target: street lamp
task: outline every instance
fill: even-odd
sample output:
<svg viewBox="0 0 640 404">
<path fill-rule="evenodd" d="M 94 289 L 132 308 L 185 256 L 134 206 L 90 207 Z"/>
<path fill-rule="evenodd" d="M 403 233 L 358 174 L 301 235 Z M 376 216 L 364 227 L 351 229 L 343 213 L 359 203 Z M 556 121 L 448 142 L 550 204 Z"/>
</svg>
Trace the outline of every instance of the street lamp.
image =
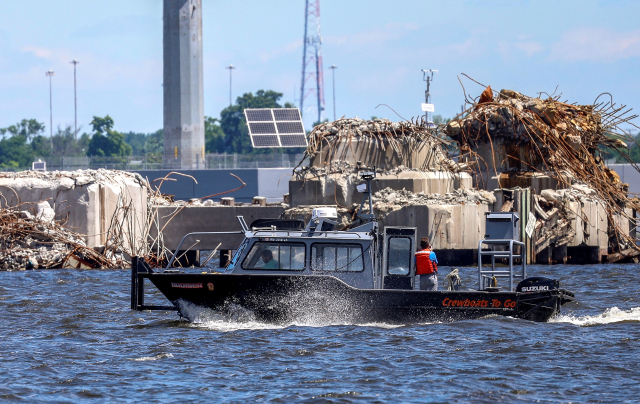
<svg viewBox="0 0 640 404">
<path fill-rule="evenodd" d="M 229 97 L 230 107 L 232 104 L 232 70 L 237 68 L 232 65 L 230 65 L 225 69 L 229 69 L 230 73 L 230 90 Z"/>
<path fill-rule="evenodd" d="M 338 66 L 333 65 L 329 67 L 332 69 L 332 74 L 333 94 L 333 106 L 334 118 L 334 122 L 336 119 L 336 113 L 335 94 L 335 70 L 337 67 Z"/>
<path fill-rule="evenodd" d="M 74 65 L 74 104 L 75 124 L 74 137 L 77 142 L 77 135 L 78 131 L 77 126 L 77 101 L 76 80 L 76 70 L 77 64 L 81 63 L 77 60 L 72 60 L 74 61 L 69 62 Z"/>
<path fill-rule="evenodd" d="M 46 76 L 50 77 L 49 78 L 50 90 L 50 141 L 51 149 L 53 152 L 53 140 L 52 136 L 53 136 L 52 115 L 52 79 L 51 79 L 55 74 L 54 70 L 50 70 L 46 72 Z"/>
</svg>

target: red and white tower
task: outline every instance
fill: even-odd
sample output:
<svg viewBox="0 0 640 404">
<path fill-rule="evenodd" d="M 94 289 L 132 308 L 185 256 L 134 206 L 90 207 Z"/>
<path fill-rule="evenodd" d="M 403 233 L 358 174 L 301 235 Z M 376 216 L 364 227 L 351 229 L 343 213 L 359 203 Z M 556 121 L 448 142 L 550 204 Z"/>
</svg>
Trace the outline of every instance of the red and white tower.
<svg viewBox="0 0 640 404">
<path fill-rule="evenodd" d="M 304 104 L 307 99 L 310 101 L 315 98 L 317 103 L 317 121 L 321 122 L 324 109 L 325 109 L 322 56 L 321 49 L 322 40 L 320 28 L 320 0 L 305 0 L 305 28 L 303 48 L 302 75 L 300 97 L 300 111 L 304 116 Z"/>
</svg>

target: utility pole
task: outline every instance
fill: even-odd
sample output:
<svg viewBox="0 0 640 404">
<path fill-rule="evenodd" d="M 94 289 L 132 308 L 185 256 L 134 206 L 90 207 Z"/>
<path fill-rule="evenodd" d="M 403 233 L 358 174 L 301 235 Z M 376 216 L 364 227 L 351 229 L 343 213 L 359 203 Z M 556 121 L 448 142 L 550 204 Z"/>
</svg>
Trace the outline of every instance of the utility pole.
<svg viewBox="0 0 640 404">
<path fill-rule="evenodd" d="M 428 69 L 422 69 L 423 75 L 423 79 L 426 83 L 425 100 L 427 106 L 425 110 L 425 119 L 428 125 L 432 121 L 430 118 L 433 111 L 433 106 L 431 105 L 430 85 L 433 80 L 433 75 L 438 72 L 438 70 Z"/>
<path fill-rule="evenodd" d="M 50 143 L 51 149 L 53 152 L 53 137 L 52 112 L 52 79 L 51 79 L 55 74 L 54 70 L 50 70 L 46 72 L 46 76 L 50 77 L 49 78 L 50 90 Z"/>
<path fill-rule="evenodd" d="M 229 102 L 229 106 L 232 106 L 232 70 L 237 68 L 232 65 L 230 65 L 225 69 L 229 69 L 230 75 L 230 83 Z"/>
<path fill-rule="evenodd" d="M 74 59 L 74 60 L 70 62 L 70 63 L 74 65 L 74 119 L 75 117 L 74 122 L 75 123 L 74 130 L 74 137 L 77 142 L 77 135 L 78 131 L 77 124 L 77 89 L 76 74 L 76 70 L 77 64 L 81 63 L 79 61 Z"/>
<path fill-rule="evenodd" d="M 330 66 L 330 68 L 331 70 L 332 68 L 332 75 L 333 95 L 333 108 L 334 122 L 336 119 L 336 112 L 335 93 L 335 69 L 338 67 L 334 65 Z"/>
</svg>

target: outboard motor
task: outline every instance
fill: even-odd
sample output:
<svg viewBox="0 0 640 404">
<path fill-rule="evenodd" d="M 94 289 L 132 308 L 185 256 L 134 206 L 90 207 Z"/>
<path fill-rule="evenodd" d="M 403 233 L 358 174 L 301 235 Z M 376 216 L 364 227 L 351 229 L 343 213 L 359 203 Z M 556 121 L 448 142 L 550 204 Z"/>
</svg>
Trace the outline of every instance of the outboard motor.
<svg viewBox="0 0 640 404">
<path fill-rule="evenodd" d="M 559 281 L 554 279 L 543 277 L 533 277 L 522 280 L 516 287 L 516 292 L 528 293 L 541 292 L 559 289 Z"/>
</svg>

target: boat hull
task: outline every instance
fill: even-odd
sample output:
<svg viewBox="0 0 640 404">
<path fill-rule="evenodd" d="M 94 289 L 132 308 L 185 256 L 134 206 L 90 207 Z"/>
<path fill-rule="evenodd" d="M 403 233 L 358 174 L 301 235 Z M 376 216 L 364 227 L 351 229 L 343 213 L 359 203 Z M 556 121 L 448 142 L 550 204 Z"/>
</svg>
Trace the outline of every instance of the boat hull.
<svg viewBox="0 0 640 404">
<path fill-rule="evenodd" d="M 463 291 L 433 291 L 356 289 L 332 276 L 203 274 L 181 274 L 150 273 L 141 276 L 149 279 L 178 309 L 182 316 L 190 318 L 186 303 L 223 312 L 239 306 L 252 312 L 256 320 L 270 323 L 283 324 L 295 322 L 311 322 L 315 324 L 354 323 L 378 323 L 401 324 L 478 318 L 491 315 L 507 316 L 543 322 L 558 314 L 563 304 L 575 300 L 572 293 L 562 289 L 556 289 L 530 293 L 513 292 Z"/>
</svg>

